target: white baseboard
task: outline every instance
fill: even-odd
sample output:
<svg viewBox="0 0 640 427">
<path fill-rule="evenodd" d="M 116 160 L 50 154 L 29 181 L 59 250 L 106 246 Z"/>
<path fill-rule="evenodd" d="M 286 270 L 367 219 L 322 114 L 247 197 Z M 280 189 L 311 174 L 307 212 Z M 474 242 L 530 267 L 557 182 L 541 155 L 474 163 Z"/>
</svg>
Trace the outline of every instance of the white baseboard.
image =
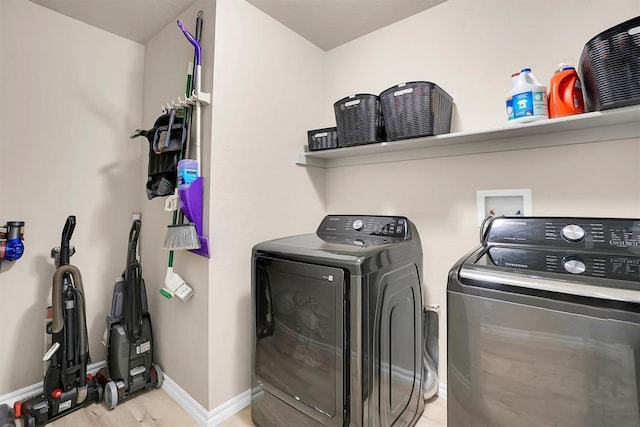
<svg viewBox="0 0 640 427">
<path fill-rule="evenodd" d="M 14 402 L 24 400 L 31 397 L 36 395 L 42 392 L 43 388 L 43 381 L 37 383 L 9 393 L 4 395 L 0 395 L 0 404 L 6 404 L 12 407 Z M 93 374 L 94 374 L 100 369 L 105 366 L 105 361 L 101 361 L 96 363 L 92 364 L 87 367 L 87 372 Z"/>
<path fill-rule="evenodd" d="M 164 379 L 162 389 L 173 399 L 201 426 L 208 426 L 209 412 L 198 402 L 176 383 L 164 374 Z"/>
<path fill-rule="evenodd" d="M 215 427 L 242 410 L 251 404 L 251 390 L 247 388 L 247 390 L 227 401 L 215 408 L 210 412 L 208 426 L 206 427 Z"/>
<path fill-rule="evenodd" d="M 247 407 L 250 403 L 250 390 L 247 390 L 227 401 L 210 411 L 208 411 L 175 382 L 165 375 L 164 382 L 162 387 L 168 395 L 172 398 L 202 427 L 212 427 L 217 426 L 243 409 Z"/>
<path fill-rule="evenodd" d="M 441 383 L 439 383 L 439 386 L 437 394 L 439 397 L 446 400 L 447 398 L 447 384 Z"/>
</svg>

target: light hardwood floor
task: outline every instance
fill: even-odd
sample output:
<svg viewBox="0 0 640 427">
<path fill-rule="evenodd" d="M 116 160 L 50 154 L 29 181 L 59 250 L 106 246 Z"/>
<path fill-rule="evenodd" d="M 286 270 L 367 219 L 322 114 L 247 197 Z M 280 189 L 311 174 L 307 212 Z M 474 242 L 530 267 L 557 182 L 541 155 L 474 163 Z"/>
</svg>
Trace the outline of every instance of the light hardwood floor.
<svg viewBox="0 0 640 427">
<path fill-rule="evenodd" d="M 93 404 L 46 425 L 45 427 L 126 427 L 132 426 L 151 427 L 195 427 L 199 425 L 162 389 L 142 393 L 134 398 L 124 401 L 113 410 L 109 411 L 104 404 Z M 436 397 L 427 402 L 424 412 L 416 427 L 447 427 L 446 400 Z M 221 424 L 222 427 L 253 427 L 249 406 Z"/>
<path fill-rule="evenodd" d="M 111 411 L 107 409 L 104 403 L 90 405 L 44 426 L 46 427 L 127 427 L 131 426 L 152 427 L 198 427 L 197 423 L 162 389 L 158 389 L 140 393 L 133 398 L 124 401 Z"/>
</svg>

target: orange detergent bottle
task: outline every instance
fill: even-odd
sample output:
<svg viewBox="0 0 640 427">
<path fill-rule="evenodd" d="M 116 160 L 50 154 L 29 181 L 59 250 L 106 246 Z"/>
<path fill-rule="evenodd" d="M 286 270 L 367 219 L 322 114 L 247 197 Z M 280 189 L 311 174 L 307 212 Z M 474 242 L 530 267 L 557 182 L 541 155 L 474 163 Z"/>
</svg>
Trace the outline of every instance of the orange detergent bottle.
<svg viewBox="0 0 640 427">
<path fill-rule="evenodd" d="M 549 95 L 549 118 L 559 117 L 583 113 L 585 110 L 581 83 L 574 67 L 568 66 L 564 66 L 553 75 L 550 82 Z"/>
</svg>

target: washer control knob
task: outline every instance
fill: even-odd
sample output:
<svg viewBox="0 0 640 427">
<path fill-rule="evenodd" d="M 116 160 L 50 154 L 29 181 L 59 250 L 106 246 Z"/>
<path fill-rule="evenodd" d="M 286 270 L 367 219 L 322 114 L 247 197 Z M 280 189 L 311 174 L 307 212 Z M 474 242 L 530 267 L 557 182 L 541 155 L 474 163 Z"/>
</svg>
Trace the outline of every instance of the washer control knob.
<svg viewBox="0 0 640 427">
<path fill-rule="evenodd" d="M 571 224 L 564 227 L 561 231 L 561 235 L 566 241 L 571 242 L 579 242 L 583 240 L 585 236 L 585 232 L 583 228 L 577 225 Z"/>
<path fill-rule="evenodd" d="M 566 271 L 572 274 L 581 274 L 585 272 L 586 268 L 586 264 L 581 258 L 577 257 L 568 257 L 563 260 L 563 266 Z"/>
<path fill-rule="evenodd" d="M 364 225 L 363 221 L 359 219 L 358 219 L 353 222 L 353 229 L 357 231 L 361 231 L 363 229 Z"/>
</svg>

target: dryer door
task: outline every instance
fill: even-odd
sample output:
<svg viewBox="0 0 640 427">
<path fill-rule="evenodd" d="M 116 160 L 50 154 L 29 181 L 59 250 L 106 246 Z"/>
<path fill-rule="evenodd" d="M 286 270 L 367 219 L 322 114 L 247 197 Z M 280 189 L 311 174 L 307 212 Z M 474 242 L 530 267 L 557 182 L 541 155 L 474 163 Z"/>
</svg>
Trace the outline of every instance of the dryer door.
<svg viewBox="0 0 640 427">
<path fill-rule="evenodd" d="M 288 404 L 323 425 L 342 425 L 345 393 L 344 362 L 344 294 L 345 290 L 344 273 L 340 268 L 315 265 L 262 256 L 258 256 L 255 261 L 254 282 L 254 305 L 256 339 L 254 365 L 256 379 L 265 392 Z M 267 408 L 269 399 L 264 399 L 261 405 L 252 404 L 255 412 L 266 412 L 272 423 L 289 422 L 299 414 L 278 414 L 285 405 L 274 404 Z"/>
</svg>

